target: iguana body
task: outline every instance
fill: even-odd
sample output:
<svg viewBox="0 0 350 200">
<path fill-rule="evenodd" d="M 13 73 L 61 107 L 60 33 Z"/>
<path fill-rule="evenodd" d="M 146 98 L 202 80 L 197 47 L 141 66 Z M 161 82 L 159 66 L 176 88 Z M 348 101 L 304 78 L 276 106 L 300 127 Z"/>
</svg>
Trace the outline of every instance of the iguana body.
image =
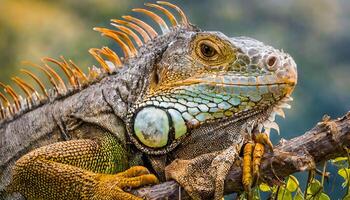
<svg viewBox="0 0 350 200">
<path fill-rule="evenodd" d="M 227 172 L 237 157 L 246 139 L 250 140 L 253 133 L 277 127 L 273 121 L 275 114 L 283 114 L 282 107 L 288 107 L 286 103 L 296 83 L 296 65 L 290 56 L 258 41 L 246 37 L 229 38 L 219 32 L 203 32 L 188 23 L 183 13 L 177 9 L 182 17 L 180 23 L 159 5 L 174 6 L 160 1 L 161 5 L 149 4 L 168 16 L 173 27 L 169 29 L 163 20 L 142 9 L 134 10 L 152 16 L 161 27 L 164 34 L 157 36 L 153 29 L 130 17 L 125 17 L 125 21 L 113 20 L 124 33 L 101 28 L 95 29 L 119 43 L 126 57 L 122 60 L 111 50 L 104 48 L 100 50 L 94 49 L 90 51 L 100 63 L 103 69 L 108 75 L 101 76 L 96 69 L 89 74 L 94 78 L 92 83 L 86 83 L 86 78 L 63 62 L 73 89 L 72 93 L 57 79 L 54 85 L 59 97 L 51 98 L 33 109 L 26 109 L 15 114 L 16 104 L 0 111 L 4 119 L 0 124 L 1 152 L 0 167 L 1 171 L 0 196 L 14 198 L 19 193 L 29 199 L 132 199 L 137 198 L 121 190 L 126 187 L 133 187 L 157 183 L 157 178 L 142 167 L 135 167 L 125 172 L 130 166 L 143 165 L 163 180 L 165 176 L 177 180 L 193 198 L 211 198 L 215 190 L 215 198 L 222 197 L 223 183 Z M 141 47 L 138 51 L 128 38 Z M 140 34 L 136 36 L 130 32 L 131 28 Z M 29 100 L 40 96 L 35 93 Z M 29 105 L 18 100 L 17 104 Z M 5 99 L 1 105 L 7 104 Z M 103 56 L 110 61 L 105 61 Z"/>
</svg>

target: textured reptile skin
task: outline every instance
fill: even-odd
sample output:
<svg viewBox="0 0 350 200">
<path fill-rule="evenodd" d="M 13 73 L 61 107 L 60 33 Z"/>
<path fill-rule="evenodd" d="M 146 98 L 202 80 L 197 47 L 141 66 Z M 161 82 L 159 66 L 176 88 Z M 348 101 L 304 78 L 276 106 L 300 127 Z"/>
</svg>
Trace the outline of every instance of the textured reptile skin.
<svg viewBox="0 0 350 200">
<path fill-rule="evenodd" d="M 89 51 L 100 64 L 100 68 L 93 67 L 86 76 L 72 63 L 65 60 L 60 61 L 47 58 L 46 62 L 57 64 L 66 71 L 69 81 L 67 85 L 53 74 L 53 90 L 32 93 L 23 99 L 11 92 L 14 101 L 11 105 L 7 99 L 1 99 L 0 111 L 0 197 L 7 199 L 20 199 L 24 197 L 28 199 L 140 199 L 122 190 L 156 183 L 160 180 L 176 179 L 193 199 L 222 199 L 226 173 L 237 160 L 245 143 L 253 141 L 258 133 L 269 134 L 271 129 L 278 129 L 278 125 L 274 122 L 276 115 L 284 116 L 283 108 L 289 108 L 290 96 L 297 82 L 297 71 L 295 62 L 288 54 L 250 38 L 244 37 L 230 38 L 220 32 L 210 32 L 202 31 L 188 22 L 187 18 L 179 8 L 166 2 L 146 5 L 164 13 L 168 18 L 171 25 L 149 11 L 142 9 L 133 10 L 148 15 L 160 25 L 163 34 L 156 33 L 153 28 L 131 16 L 125 16 L 123 20 L 113 20 L 114 26 L 121 31 L 103 28 L 95 28 L 95 30 L 112 39 L 120 46 L 124 56 L 120 57 L 111 49 L 104 47 L 100 49 L 93 48 Z M 256 169 L 259 165 L 259 156 L 265 147 L 261 141 L 256 146 L 257 157 L 245 167 L 246 175 L 257 174 Z M 170 14 L 164 11 L 164 7 L 177 11 L 181 19 L 177 20 Z M 250 185 L 252 181 L 252 177 L 242 181 L 246 185 Z M 7 92 L 11 91 L 10 87 L 1 85 Z M 253 149 L 247 149 L 248 154 L 252 154 Z M 140 34 L 132 35 L 131 30 Z M 45 67 L 46 72 L 53 69 Z M 21 82 L 23 88 L 29 89 Z M 147 167 L 154 175 L 142 166 Z"/>
</svg>

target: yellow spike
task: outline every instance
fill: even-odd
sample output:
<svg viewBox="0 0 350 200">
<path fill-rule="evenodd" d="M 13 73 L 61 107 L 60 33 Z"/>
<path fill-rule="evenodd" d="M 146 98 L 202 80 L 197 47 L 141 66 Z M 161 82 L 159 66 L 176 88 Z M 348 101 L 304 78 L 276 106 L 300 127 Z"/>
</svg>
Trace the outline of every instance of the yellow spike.
<svg viewBox="0 0 350 200">
<path fill-rule="evenodd" d="M 30 101 L 33 104 L 35 104 L 35 102 L 31 95 L 32 94 L 24 84 L 22 84 L 19 80 L 18 81 L 16 77 L 12 77 L 11 79 L 23 90 L 27 97 L 26 98 L 27 103 L 29 104 Z M 36 94 L 35 92 L 34 94 Z"/>
<path fill-rule="evenodd" d="M 102 67 L 106 72 L 111 73 L 111 71 L 109 67 L 103 58 L 99 55 L 101 51 L 100 49 L 95 48 L 91 48 L 90 50 L 89 48 L 89 53 L 99 62 Z"/>
<path fill-rule="evenodd" d="M 169 32 L 169 29 L 166 23 L 165 22 L 161 17 L 154 13 L 148 10 L 140 8 L 134 8 L 136 9 L 132 9 L 132 11 L 146 14 L 147 15 L 151 18 L 157 23 L 158 23 L 163 33 L 165 33 Z"/>
<path fill-rule="evenodd" d="M 47 69 L 39 65 L 29 62 L 25 62 L 27 65 L 37 68 L 45 73 L 45 74 L 48 78 L 50 82 L 54 87 L 57 92 L 59 92 L 59 90 L 60 92 L 59 87 L 56 82 L 54 77 L 49 73 Z"/>
<path fill-rule="evenodd" d="M 134 39 L 136 43 L 139 47 L 143 45 L 143 44 L 140 38 L 130 29 L 124 26 L 113 23 L 110 24 L 113 26 L 114 26 L 119 29 L 125 33 L 129 35 Z"/>
<path fill-rule="evenodd" d="M 4 107 L 2 107 L 0 108 L 1 110 L 2 119 L 5 119 L 6 116 L 4 110 L 2 109 L 9 108 L 10 113 L 12 114 L 12 110 L 11 109 L 9 100 L 0 92 L 0 99 L 2 99 L 2 102 L 5 103 Z"/>
<path fill-rule="evenodd" d="M 116 67 L 120 67 L 122 66 L 122 62 L 120 60 L 119 56 L 112 50 L 107 47 L 103 47 L 101 52 L 107 57 L 108 57 L 109 60 L 113 62 L 113 63 Z"/>
<path fill-rule="evenodd" d="M 60 84 L 60 86 L 63 87 L 59 89 L 66 91 L 67 91 L 66 85 L 65 84 L 62 78 L 45 62 L 46 61 L 42 59 L 42 61 L 45 67 L 48 71 L 50 73 L 57 79 Z"/>
<path fill-rule="evenodd" d="M 10 106 L 10 102 L 0 91 L 0 97 L 2 100 L 6 105 L 5 104 L 6 107 Z"/>
<path fill-rule="evenodd" d="M 69 71 L 69 68 L 68 70 L 66 65 L 65 67 L 65 64 L 55 59 L 48 57 L 44 57 L 42 60 L 44 61 L 51 62 L 55 64 L 60 67 L 67 77 L 69 81 L 72 86 L 75 86 L 74 80 L 72 80 L 72 76 Z"/>
<path fill-rule="evenodd" d="M 172 25 L 173 26 L 177 26 L 178 24 L 178 23 L 176 19 L 172 13 L 168 10 L 163 7 L 156 4 L 149 3 L 145 3 L 146 6 L 155 8 L 159 10 L 165 14 L 169 19 Z"/>
<path fill-rule="evenodd" d="M 36 95 L 38 99 L 42 100 L 40 99 L 42 99 L 34 87 L 33 87 L 29 84 L 24 81 L 24 80 L 18 77 L 15 77 L 17 80 L 18 81 L 29 90 L 30 90 L 31 93 Z"/>
<path fill-rule="evenodd" d="M 14 100 L 17 110 L 20 110 L 21 106 L 20 104 L 19 97 L 15 91 L 8 85 L 7 85 L 6 89 L 10 95 L 11 95 Z"/>
<path fill-rule="evenodd" d="M 88 82 L 88 78 L 86 76 L 78 66 L 71 60 L 69 60 L 69 62 L 71 65 L 79 75 L 81 79 L 83 79 L 84 82 Z"/>
<path fill-rule="evenodd" d="M 31 92 L 25 87 L 27 86 L 24 86 L 21 82 L 16 79 L 16 77 L 12 77 L 11 79 L 22 89 L 28 98 L 32 97 L 31 96 Z"/>
<path fill-rule="evenodd" d="M 126 42 L 128 47 L 130 51 L 132 56 L 134 56 L 138 54 L 137 50 L 134 45 L 130 39 L 127 35 L 128 34 L 126 34 L 122 32 L 113 30 L 101 28 L 97 28 L 96 30 L 100 30 L 100 32 L 104 33 L 102 34 L 107 34 L 109 33 L 114 34 L 118 36 L 121 36 L 119 37 L 123 39 L 122 40 Z"/>
<path fill-rule="evenodd" d="M 96 28 L 93 29 L 96 31 L 101 32 L 103 36 L 106 36 L 111 38 L 118 43 L 122 50 L 126 59 L 135 55 L 134 52 L 131 51 L 128 45 L 124 43 L 116 33 L 114 33 L 114 31 L 109 29 L 96 27 Z"/>
<path fill-rule="evenodd" d="M 135 56 L 139 53 L 138 52 L 134 45 L 128 36 L 128 35 L 122 32 L 118 31 L 111 31 L 115 34 L 121 37 L 127 44 L 130 50 L 134 57 Z"/>
<path fill-rule="evenodd" d="M 29 84 L 27 83 L 22 79 L 16 76 L 17 77 L 12 77 L 14 78 L 18 81 L 22 83 L 21 84 L 27 88 L 31 93 L 37 93 L 37 91 L 33 88 L 35 87 L 33 87 Z"/>
<path fill-rule="evenodd" d="M 63 62 L 60 62 L 65 69 L 66 69 L 70 76 L 69 79 L 70 82 L 73 87 L 73 88 L 77 88 L 80 83 L 79 82 L 79 78 L 72 68 L 71 67 L 64 57 L 65 56 L 60 56 L 60 57 L 62 61 Z"/>
<path fill-rule="evenodd" d="M 133 29 L 139 33 L 142 37 L 145 43 L 147 43 L 150 39 L 150 38 L 147 32 L 139 26 L 131 22 L 123 20 L 114 19 L 110 20 L 115 23 L 121 24 L 129 27 Z"/>
<path fill-rule="evenodd" d="M 158 34 L 151 26 L 144 22 L 134 17 L 130 16 L 122 16 L 123 18 L 132 22 L 138 25 L 144 29 L 150 36 L 151 38 L 155 38 Z"/>
<path fill-rule="evenodd" d="M 21 110 L 20 109 L 19 97 L 18 96 L 14 91 L 9 85 L 6 85 L 0 82 L 0 86 L 3 87 L 4 91 L 11 96 L 14 101 L 15 105 L 17 110 Z"/>
<path fill-rule="evenodd" d="M 134 56 L 134 53 L 132 53 L 127 45 L 121 40 L 120 39 L 116 34 L 112 33 L 107 33 L 103 35 L 107 35 L 105 36 L 109 37 L 115 40 L 120 46 L 124 54 L 124 57 L 127 59 Z"/>
<path fill-rule="evenodd" d="M 186 16 L 184 12 L 177 6 L 168 2 L 164 1 L 157 1 L 158 4 L 165 5 L 170 7 L 176 10 L 179 14 L 181 16 L 182 22 L 183 25 L 188 26 L 189 24 Z"/>
<path fill-rule="evenodd" d="M 6 119 L 5 118 L 5 114 L 3 108 L 4 110 L 3 104 L 2 106 L 2 102 L 0 102 L 0 120 Z"/>
<path fill-rule="evenodd" d="M 28 75 L 35 80 L 36 83 L 38 84 L 42 91 L 45 96 L 48 97 L 48 95 L 43 83 L 41 82 L 39 78 L 34 75 L 34 74 L 29 71 L 24 69 L 20 69 L 21 72 L 26 74 Z"/>
</svg>

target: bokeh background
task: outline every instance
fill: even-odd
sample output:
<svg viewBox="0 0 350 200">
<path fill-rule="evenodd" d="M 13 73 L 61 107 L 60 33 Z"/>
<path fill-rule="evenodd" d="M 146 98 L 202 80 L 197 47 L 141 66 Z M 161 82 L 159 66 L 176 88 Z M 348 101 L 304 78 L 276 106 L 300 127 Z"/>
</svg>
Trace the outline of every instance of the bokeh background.
<svg viewBox="0 0 350 200">
<path fill-rule="evenodd" d="M 281 136 L 271 134 L 275 144 L 281 137 L 288 139 L 301 134 L 313 126 L 326 114 L 334 118 L 340 116 L 349 110 L 350 106 L 350 1 L 340 0 L 229 0 L 212 1 L 208 0 L 186 1 L 173 1 L 182 6 L 192 23 L 203 29 L 220 31 L 230 36 L 247 36 L 252 37 L 278 48 L 282 48 L 294 57 L 298 65 L 299 81 L 294 96 L 295 100 L 292 104 L 292 109 L 286 112 L 287 120 L 278 119 L 281 130 Z M 90 47 L 100 47 L 106 45 L 115 47 L 110 40 L 102 38 L 91 29 L 95 26 L 108 26 L 110 18 L 118 18 L 122 15 L 131 14 L 130 8 L 142 7 L 143 1 L 137 0 L 58 0 L 54 1 L 40 0 L 0 0 L 0 82 L 10 83 L 10 77 L 18 74 L 19 70 L 22 66 L 21 61 L 28 60 L 39 63 L 41 57 L 50 56 L 57 58 L 61 55 L 72 59 L 81 66 L 86 68 L 96 63 L 87 52 Z M 329 163 L 328 168 L 332 173 L 331 177 L 325 187 L 326 192 L 334 199 L 338 199 L 344 195 L 346 189 L 341 187 L 342 179 L 337 174 L 334 167 Z M 306 179 L 306 173 L 300 173 L 296 175 L 301 181 Z"/>
</svg>

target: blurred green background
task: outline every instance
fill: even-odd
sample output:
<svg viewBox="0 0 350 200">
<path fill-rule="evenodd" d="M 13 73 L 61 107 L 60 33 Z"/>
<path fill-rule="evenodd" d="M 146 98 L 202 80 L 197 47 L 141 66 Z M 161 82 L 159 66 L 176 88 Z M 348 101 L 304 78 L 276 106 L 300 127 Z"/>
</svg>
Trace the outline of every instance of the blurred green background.
<svg viewBox="0 0 350 200">
<path fill-rule="evenodd" d="M 213 30 L 222 32 L 229 36 L 247 36 L 252 37 L 278 48 L 282 48 L 293 56 L 298 65 L 299 81 L 295 92 L 291 110 L 286 112 L 287 120 L 278 119 L 282 135 L 271 134 L 275 143 L 282 137 L 288 139 L 301 134 L 313 126 L 326 114 L 334 118 L 343 114 L 349 110 L 350 106 L 350 1 L 342 0 L 229 0 L 212 1 L 208 0 L 194 1 L 176 1 L 189 16 L 190 21 L 205 30 Z M 90 47 L 100 47 L 104 45 L 113 46 L 110 40 L 104 39 L 91 29 L 95 26 L 108 26 L 110 18 L 118 18 L 122 15 L 132 14 L 129 9 L 142 6 L 143 1 L 137 0 L 58 0 L 54 1 L 36 0 L 0 0 L 0 82 L 10 83 L 9 77 L 16 75 L 21 67 L 21 61 L 28 60 L 39 63 L 40 57 L 51 56 L 56 58 L 61 55 L 72 59 L 81 66 L 86 68 L 95 63 L 87 51 Z M 346 191 L 341 186 L 342 181 L 332 166 L 328 165 L 332 175 L 326 187 L 326 192 L 336 199 Z M 304 173 L 297 176 L 304 181 L 306 177 Z"/>
</svg>

